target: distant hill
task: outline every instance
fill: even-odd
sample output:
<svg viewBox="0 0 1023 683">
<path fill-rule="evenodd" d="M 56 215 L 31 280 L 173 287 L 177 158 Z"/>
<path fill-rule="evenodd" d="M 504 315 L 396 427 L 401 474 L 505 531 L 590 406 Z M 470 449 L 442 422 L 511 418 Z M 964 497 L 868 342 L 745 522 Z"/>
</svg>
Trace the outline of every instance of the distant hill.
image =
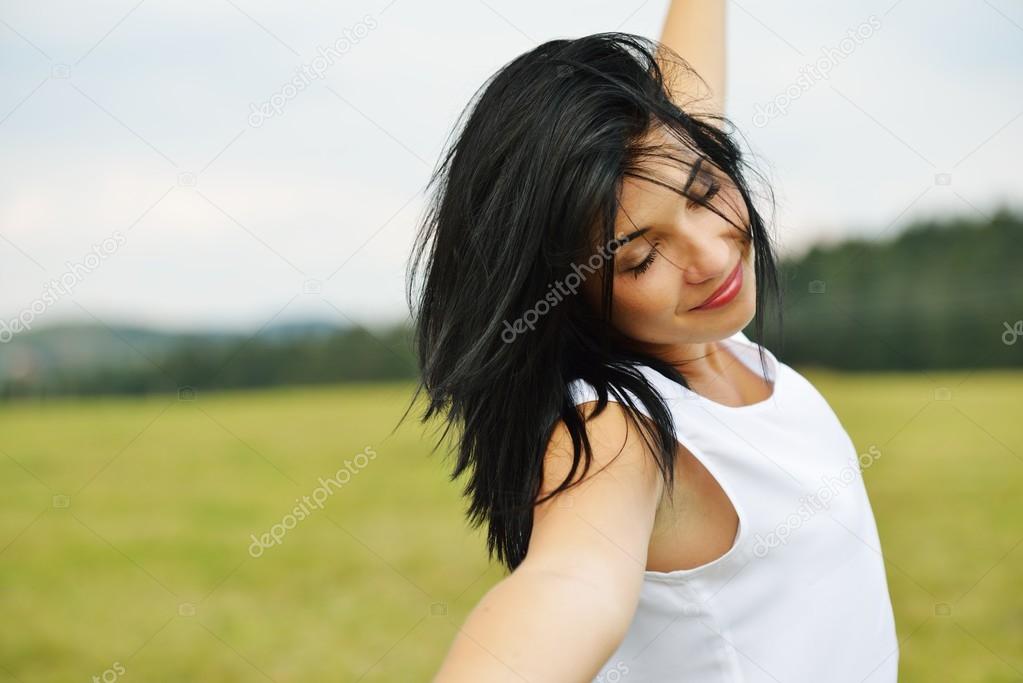
<svg viewBox="0 0 1023 683">
<path fill-rule="evenodd" d="M 172 392 L 185 388 L 192 391 L 222 388 L 406 378 L 415 377 L 415 367 L 403 325 L 378 332 L 311 321 L 280 324 L 250 333 L 227 332 L 173 333 L 128 326 L 62 325 L 22 332 L 0 347 L 0 396 Z"/>
<path fill-rule="evenodd" d="M 832 246 L 814 248 L 798 259 L 780 264 L 784 312 L 781 330 L 773 326 L 774 311 L 766 311 L 767 337 L 761 341 L 786 363 L 852 370 L 908 370 L 1023 366 L 1023 216 L 1000 208 L 988 220 L 958 216 L 938 222 L 920 220 L 884 241 L 850 240 Z M 416 366 L 405 325 L 375 331 L 309 321 L 280 324 L 249 333 L 226 332 L 174 333 L 129 326 L 65 325 L 22 332 L 0 347 L 0 397 L 206 391 L 210 389 L 416 378 Z"/>
<path fill-rule="evenodd" d="M 57 371 L 81 371 L 101 367 L 142 367 L 147 363 L 146 356 L 157 357 L 168 352 L 188 338 L 188 335 L 169 333 L 139 327 L 119 326 L 108 327 L 97 324 L 63 324 L 19 333 L 0 349 L 0 379 L 6 380 L 32 373 L 45 373 Z M 193 335 L 194 340 L 203 339 L 211 343 L 228 340 L 232 336 L 225 334 Z"/>
</svg>

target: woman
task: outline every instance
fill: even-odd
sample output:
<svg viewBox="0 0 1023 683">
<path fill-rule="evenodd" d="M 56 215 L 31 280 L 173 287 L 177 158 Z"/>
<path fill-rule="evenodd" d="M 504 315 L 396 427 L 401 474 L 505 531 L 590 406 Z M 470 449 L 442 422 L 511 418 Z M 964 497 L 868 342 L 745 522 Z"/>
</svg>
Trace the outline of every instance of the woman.
<svg viewBox="0 0 1023 683">
<path fill-rule="evenodd" d="M 878 538 L 854 445 L 825 400 L 808 381 L 742 332 L 753 319 L 762 339 L 764 304 L 771 298 L 781 313 L 773 248 L 747 179 L 748 168 L 723 116 L 723 0 L 672 3 L 660 44 L 622 32 L 550 41 L 510 62 L 489 80 L 433 179 L 436 190 L 415 250 L 411 282 L 422 281 L 413 308 L 423 385 L 430 401 L 422 420 L 441 413 L 458 433 L 454 478 L 464 475 L 470 521 L 487 526 L 488 549 L 511 571 L 482 598 L 458 632 L 435 681 L 895 681 L 899 650 Z"/>
</svg>

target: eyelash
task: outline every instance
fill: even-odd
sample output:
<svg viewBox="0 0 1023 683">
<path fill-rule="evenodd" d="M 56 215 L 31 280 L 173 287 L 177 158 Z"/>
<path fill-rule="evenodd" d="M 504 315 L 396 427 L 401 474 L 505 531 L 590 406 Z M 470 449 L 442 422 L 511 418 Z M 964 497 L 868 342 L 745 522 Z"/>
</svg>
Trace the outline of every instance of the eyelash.
<svg viewBox="0 0 1023 683">
<path fill-rule="evenodd" d="M 657 245 L 655 245 L 647 256 L 640 264 L 628 270 L 637 278 L 647 270 L 651 266 L 655 259 L 657 252 Z M 721 189 L 719 184 L 712 181 L 710 187 L 704 197 L 705 202 L 711 200 Z M 694 203 L 691 199 L 688 204 L 692 209 Z"/>
<path fill-rule="evenodd" d="M 637 278 L 648 269 L 655 259 L 655 256 L 657 252 L 656 245 L 654 245 L 647 257 L 638 265 L 630 269 L 633 274 Z"/>
<path fill-rule="evenodd" d="M 712 180 L 708 189 L 703 198 L 704 201 L 708 201 L 717 195 L 721 188 L 718 182 Z M 697 203 L 692 200 L 688 200 L 687 205 L 692 210 Z"/>
</svg>

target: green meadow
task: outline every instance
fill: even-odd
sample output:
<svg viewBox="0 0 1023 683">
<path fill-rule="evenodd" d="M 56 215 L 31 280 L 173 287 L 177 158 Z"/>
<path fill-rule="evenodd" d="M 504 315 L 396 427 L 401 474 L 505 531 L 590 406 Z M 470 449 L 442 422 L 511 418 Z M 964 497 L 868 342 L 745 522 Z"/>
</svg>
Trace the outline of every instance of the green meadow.
<svg viewBox="0 0 1023 683">
<path fill-rule="evenodd" d="M 170 396 L 6 403 L 0 409 L 0 681 L 39 683 L 75 681 L 429 681 L 468 610 L 504 572 L 487 561 L 480 532 L 466 527 L 459 483 L 448 481 L 448 451 L 431 452 L 440 427 L 419 425 L 415 412 L 392 434 L 411 394 L 410 383 Z M 1023 669 L 1023 372 L 980 371 L 902 374 L 846 374 L 804 369 L 804 374 L 826 395 L 862 454 L 874 447 L 881 455 L 864 472 L 884 548 L 900 639 L 900 681 L 1018 681 Z M 331 476 L 339 483 L 313 494 Z"/>
</svg>

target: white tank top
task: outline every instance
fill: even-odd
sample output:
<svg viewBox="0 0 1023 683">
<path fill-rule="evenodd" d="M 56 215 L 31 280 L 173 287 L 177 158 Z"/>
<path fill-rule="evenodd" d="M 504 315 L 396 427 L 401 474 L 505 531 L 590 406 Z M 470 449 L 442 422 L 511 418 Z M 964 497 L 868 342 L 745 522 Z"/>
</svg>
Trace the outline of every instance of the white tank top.
<svg viewBox="0 0 1023 683">
<path fill-rule="evenodd" d="M 638 367 L 665 399 L 675 421 L 676 436 L 718 482 L 735 509 L 740 522 L 732 547 L 721 557 L 694 568 L 665 572 L 646 570 L 637 608 L 624 640 L 603 667 L 593 683 L 711 682 L 876 683 L 897 681 L 899 648 L 877 529 L 860 470 L 881 456 L 873 446 L 861 456 L 827 401 L 809 381 L 766 349 L 767 375 L 762 370 L 756 344 L 740 332 L 724 340 L 730 352 L 774 386 L 771 397 L 753 404 L 730 408 L 672 382 L 646 365 Z M 582 379 L 568 385 L 575 404 L 597 399 L 595 389 Z M 640 411 L 650 415 L 633 394 Z"/>
</svg>

